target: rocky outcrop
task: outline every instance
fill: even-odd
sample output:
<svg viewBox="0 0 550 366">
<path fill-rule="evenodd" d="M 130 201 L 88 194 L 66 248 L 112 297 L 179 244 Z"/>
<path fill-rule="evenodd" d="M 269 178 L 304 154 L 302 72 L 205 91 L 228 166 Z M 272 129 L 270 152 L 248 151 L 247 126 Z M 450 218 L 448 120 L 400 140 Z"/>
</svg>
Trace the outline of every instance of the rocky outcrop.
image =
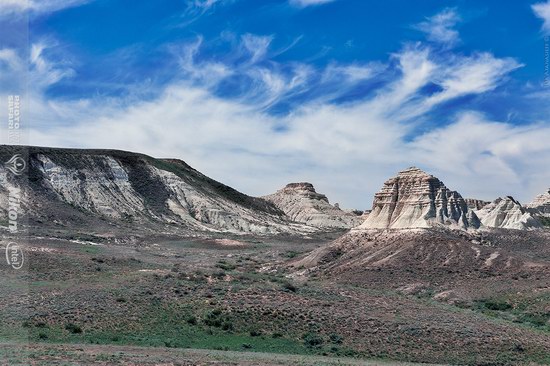
<svg viewBox="0 0 550 366">
<path fill-rule="evenodd" d="M 491 202 L 478 199 L 466 198 L 464 200 L 469 208 L 470 209 L 474 210 L 478 210 L 489 204 Z"/>
<path fill-rule="evenodd" d="M 24 147 L 28 169 L 28 179 L 18 178 L 6 173 L 6 168 L 0 164 L 0 193 L 7 193 L 6 189 L 17 179 L 23 184 L 24 194 L 22 198 L 22 204 L 28 217 L 43 226 L 54 223 L 67 226 L 96 227 L 103 222 L 115 227 L 125 223 L 130 224 L 138 230 L 147 227 L 154 231 L 171 230 L 240 232 L 262 234 L 310 232 L 315 229 L 291 223 L 282 211 L 269 202 L 262 199 L 248 196 L 205 176 L 182 161 L 157 159 L 145 155 L 113 150 L 89 150 Z M 0 146 L 0 157 L 5 160 L 13 154 L 14 146 Z"/>
<path fill-rule="evenodd" d="M 526 205 L 526 209 L 527 208 L 536 215 L 545 217 L 550 218 L 550 188 L 543 194 L 539 195 L 530 203 Z"/>
<path fill-rule="evenodd" d="M 413 228 L 423 228 L 442 225 L 465 229 L 478 228 L 480 224 L 479 220 L 473 211 L 469 209 L 465 201 L 458 192 L 449 190 L 439 179 L 415 167 L 399 172 L 397 176 L 386 181 L 380 191 L 375 194 L 372 210 L 360 228 L 369 229 L 394 228 L 398 229 Z"/>
<path fill-rule="evenodd" d="M 351 228 L 359 225 L 364 221 L 361 217 L 359 212 L 342 211 L 336 203 L 334 206 L 330 204 L 328 198 L 323 194 L 317 192 L 311 183 L 304 182 L 300 183 L 291 183 L 275 193 L 264 197 L 263 198 L 272 203 L 294 221 L 317 227 L 326 228 Z"/>
<path fill-rule="evenodd" d="M 522 230 L 542 227 L 541 223 L 518 202 L 511 195 L 503 198 L 498 198 L 491 203 L 476 211 L 477 216 L 480 218 L 482 225 L 486 227 L 512 229 L 518 229 Z"/>
</svg>

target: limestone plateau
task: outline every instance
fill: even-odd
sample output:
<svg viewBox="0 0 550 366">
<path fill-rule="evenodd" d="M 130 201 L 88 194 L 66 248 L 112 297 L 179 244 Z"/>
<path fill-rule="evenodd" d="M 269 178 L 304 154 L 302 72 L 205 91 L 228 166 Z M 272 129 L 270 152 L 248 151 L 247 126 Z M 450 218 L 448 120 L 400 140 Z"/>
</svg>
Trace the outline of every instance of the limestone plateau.
<svg viewBox="0 0 550 366">
<path fill-rule="evenodd" d="M 32 227 L 39 229 L 53 225 L 54 227 L 93 228 L 98 231 L 164 232 L 178 234 L 201 232 L 225 232 L 262 234 L 303 233 L 312 232 L 313 228 L 292 223 L 282 211 L 269 202 L 259 198 L 246 195 L 204 175 L 180 160 L 172 159 L 157 159 L 141 154 L 112 150 L 59 149 L 55 148 L 0 146 L 0 158 L 7 162 L 15 153 L 26 153 L 28 179 L 21 179 L 12 175 L 0 164 L 0 193 L 7 195 L 9 188 L 18 184 L 23 191 L 21 206 L 25 218 Z M 1 202 L 0 209 L 5 212 L 8 208 L 7 202 Z"/>
<path fill-rule="evenodd" d="M 109 232 L 111 236 L 118 232 L 169 233 L 176 235 L 200 235 L 205 232 L 216 233 L 224 232 L 269 235 L 290 234 L 307 235 L 325 230 L 370 229 L 411 229 L 438 226 L 466 230 L 483 228 L 534 229 L 548 224 L 550 213 L 550 193 L 541 194 L 530 204 L 524 207 L 511 197 L 500 198 L 490 204 L 476 199 L 465 200 L 458 192 L 449 189 L 437 178 L 415 167 L 402 171 L 384 183 L 382 189 L 375 196 L 371 211 L 341 210 L 338 204 L 332 205 L 326 195 L 317 192 L 311 183 L 291 183 L 274 193 L 264 197 L 252 197 L 208 177 L 179 159 L 157 159 L 146 155 L 115 150 L 63 149 L 56 148 L 8 146 L 0 146 L 0 159 L 5 162 L 17 154 L 24 155 L 27 163 L 27 174 L 21 177 L 14 176 L 4 165 L 0 163 L 0 192 L 7 197 L 11 187 L 18 186 L 22 190 L 20 206 L 22 222 L 39 231 L 55 230 L 62 227 Z M 5 215 L 9 209 L 9 200 L 1 200 L 0 209 Z"/>
<path fill-rule="evenodd" d="M 272 203 L 286 214 L 291 220 L 313 226 L 327 228 L 352 228 L 361 224 L 365 220 L 356 213 L 341 210 L 337 204 L 331 205 L 327 197 L 323 194 L 317 193 L 314 187 L 311 183 L 303 182 L 301 183 L 291 183 L 275 193 L 264 197 L 263 198 Z"/>
<path fill-rule="evenodd" d="M 50 226 L 61 228 L 93 228 L 98 231 L 164 232 L 177 235 L 207 232 L 213 233 L 221 232 L 259 234 L 263 235 L 282 234 L 295 234 L 306 235 L 324 228 L 347 229 L 359 225 L 363 221 L 356 213 L 342 211 L 336 206 L 331 205 L 325 195 L 317 193 L 310 183 L 290 184 L 283 190 L 265 198 L 249 196 L 210 178 L 178 159 L 157 159 L 146 155 L 116 150 L 64 149 L 41 147 L 0 146 L 0 158 L 5 161 L 18 154 L 26 156 L 28 179 L 21 179 L 10 173 L 4 165 L 0 165 L 0 192 L 7 197 L 9 189 L 18 185 L 22 189 L 21 208 L 25 221 L 38 231 Z M 0 200 L 0 211 L 6 213 L 9 209 L 7 200 Z"/>
</svg>

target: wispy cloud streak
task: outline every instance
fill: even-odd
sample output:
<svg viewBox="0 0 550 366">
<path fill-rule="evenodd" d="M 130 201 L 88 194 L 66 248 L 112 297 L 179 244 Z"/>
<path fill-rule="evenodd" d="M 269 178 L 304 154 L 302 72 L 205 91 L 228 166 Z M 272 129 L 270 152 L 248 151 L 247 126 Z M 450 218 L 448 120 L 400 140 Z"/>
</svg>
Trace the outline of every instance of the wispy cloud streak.
<svg viewBox="0 0 550 366">
<path fill-rule="evenodd" d="M 36 14 L 44 14 L 53 12 L 72 7 L 80 6 L 93 1 L 94 0 L 0 0 L 0 17 L 12 15 L 17 15 L 25 13 Z"/>
<path fill-rule="evenodd" d="M 414 28 L 425 33 L 429 41 L 440 43 L 451 46 L 459 42 L 460 38 L 459 34 L 455 27 L 460 21 L 461 19 L 456 9 L 446 9 L 441 12 L 428 18 L 424 21 L 414 26 Z"/>
<path fill-rule="evenodd" d="M 289 0 L 290 4 L 291 4 L 295 6 L 304 8 L 304 7 L 321 5 L 336 1 L 337 0 Z"/>
<path fill-rule="evenodd" d="M 537 3 L 532 5 L 531 7 L 533 11 L 537 17 L 543 20 L 542 30 L 547 34 L 550 34 L 550 1 L 546 1 L 548 2 Z"/>
<path fill-rule="evenodd" d="M 330 62 L 323 66 L 302 62 L 278 62 L 273 59 L 275 36 L 246 34 L 231 37 L 232 49 L 222 55 L 205 52 L 212 45 L 201 37 L 169 47 L 173 77 L 152 99 L 127 100 L 136 97 L 64 99 L 48 97 L 48 89 L 74 77 L 77 72 L 70 63 L 54 58 L 55 43 L 44 41 L 33 44 L 28 57 L 13 49 L 0 49 L 0 78 L 30 65 L 32 79 L 31 142 L 39 145 L 128 149 L 162 157 L 179 157 L 208 174 L 250 194 L 266 194 L 293 180 L 310 180 L 333 199 L 349 207 L 368 208 L 373 194 L 385 179 L 404 167 L 415 164 L 441 177 L 450 187 L 461 190 L 465 195 L 489 199 L 497 195 L 513 194 L 524 200 L 543 190 L 550 180 L 550 172 L 541 172 L 539 163 L 550 161 L 550 129 L 546 120 L 520 126 L 498 121 L 465 105 L 448 109 L 449 113 L 436 124 L 430 124 L 433 113 L 442 107 L 465 97 L 485 96 L 505 84 L 511 73 L 522 66 L 516 59 L 498 57 L 488 52 L 458 53 L 437 42 L 406 44 L 387 59 L 374 62 Z"/>
</svg>

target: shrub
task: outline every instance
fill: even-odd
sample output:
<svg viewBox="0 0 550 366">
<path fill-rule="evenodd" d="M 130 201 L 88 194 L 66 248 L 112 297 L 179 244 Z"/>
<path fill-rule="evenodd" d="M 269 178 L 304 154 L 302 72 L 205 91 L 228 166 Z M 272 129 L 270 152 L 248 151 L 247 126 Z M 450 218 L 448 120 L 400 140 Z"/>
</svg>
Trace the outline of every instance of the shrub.
<svg viewBox="0 0 550 366">
<path fill-rule="evenodd" d="M 527 314 L 522 314 L 520 317 L 520 321 L 523 322 L 531 323 L 533 325 L 540 327 L 544 326 L 547 324 L 549 317 L 550 319 L 550 313 L 549 315 L 543 314 L 539 314 L 525 313 Z"/>
<path fill-rule="evenodd" d="M 487 309 L 491 310 L 500 311 L 504 311 L 512 309 L 512 305 L 506 302 L 502 301 L 495 301 L 489 300 L 484 302 L 484 305 Z"/>
<path fill-rule="evenodd" d="M 222 314 L 222 310 L 220 309 L 215 309 L 211 311 L 211 314 L 215 316 L 220 316 Z"/>
<path fill-rule="evenodd" d="M 223 322 L 222 311 L 219 309 L 215 309 L 207 313 L 207 314 L 204 320 L 204 323 L 209 326 L 220 327 L 222 326 Z"/>
<path fill-rule="evenodd" d="M 170 348 L 174 348 L 176 347 L 172 340 L 168 340 L 164 341 L 164 343 L 165 347 Z"/>
<path fill-rule="evenodd" d="M 284 256 L 291 259 L 296 257 L 301 253 L 292 250 L 290 251 L 286 251 L 288 252 L 284 253 Z"/>
<path fill-rule="evenodd" d="M 67 323 L 65 326 L 65 329 L 69 331 L 70 333 L 74 334 L 78 334 L 82 333 L 82 331 L 81 327 L 75 324 L 71 323 Z"/>
<path fill-rule="evenodd" d="M 226 275 L 225 271 L 223 270 L 219 270 L 221 271 L 217 271 L 212 274 L 213 277 L 217 279 L 223 279 Z"/>
<path fill-rule="evenodd" d="M 333 333 L 329 335 L 330 341 L 335 344 L 341 344 L 343 341 L 343 337 L 341 335 L 334 333 Z"/>
<path fill-rule="evenodd" d="M 289 282 L 284 282 L 286 283 L 283 283 L 282 287 L 284 291 L 293 292 L 297 292 L 297 287 L 293 284 Z"/>
<path fill-rule="evenodd" d="M 222 323 L 222 330 L 228 331 L 232 331 L 233 329 L 233 325 L 230 321 L 226 321 Z"/>
<path fill-rule="evenodd" d="M 186 320 L 188 324 L 192 325 L 196 325 L 198 322 L 196 317 L 195 316 L 191 316 L 186 319 Z"/>
<path fill-rule="evenodd" d="M 225 271 L 231 271 L 235 269 L 236 269 L 236 265 L 232 264 L 225 262 L 227 261 L 221 260 L 216 264 L 216 267 L 220 268 Z"/>
<path fill-rule="evenodd" d="M 541 216 L 537 216 L 537 218 L 541 223 L 543 226 L 550 227 L 550 218 L 548 217 Z"/>
<path fill-rule="evenodd" d="M 250 336 L 255 337 L 261 336 L 262 334 L 261 330 L 254 329 L 249 332 Z"/>
<path fill-rule="evenodd" d="M 304 345 L 305 343 L 306 347 L 313 348 L 320 348 L 324 342 L 324 340 L 320 335 L 313 333 L 310 332 L 303 335 Z"/>
</svg>

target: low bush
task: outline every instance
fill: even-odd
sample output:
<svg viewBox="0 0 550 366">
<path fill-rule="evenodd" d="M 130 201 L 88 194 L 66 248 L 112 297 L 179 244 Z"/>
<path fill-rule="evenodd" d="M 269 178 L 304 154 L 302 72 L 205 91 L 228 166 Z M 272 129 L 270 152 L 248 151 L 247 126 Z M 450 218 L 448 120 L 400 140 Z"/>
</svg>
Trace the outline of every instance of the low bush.
<svg viewBox="0 0 550 366">
<path fill-rule="evenodd" d="M 311 332 L 309 333 L 304 334 L 302 338 L 306 347 L 311 348 L 319 348 L 323 345 L 324 341 L 324 339 L 319 335 Z"/>
<path fill-rule="evenodd" d="M 282 284 L 282 286 L 283 290 L 289 292 L 297 292 L 297 290 L 298 290 L 296 286 L 290 282 L 286 282 Z"/>
<path fill-rule="evenodd" d="M 506 311 L 512 309 L 512 305 L 504 301 L 494 300 L 486 300 L 481 302 L 482 306 L 487 309 L 489 310 L 500 311 Z"/>
<path fill-rule="evenodd" d="M 65 325 L 65 329 L 69 331 L 70 333 L 74 334 L 78 334 L 82 333 L 82 331 L 81 327 L 73 323 L 68 323 Z"/>
<path fill-rule="evenodd" d="M 250 336 L 255 337 L 261 336 L 262 334 L 262 332 L 260 330 L 254 329 L 249 332 Z"/>
<path fill-rule="evenodd" d="M 341 335 L 334 333 L 333 333 L 329 335 L 330 341 L 335 344 L 341 344 L 343 341 L 343 337 Z"/>
</svg>

